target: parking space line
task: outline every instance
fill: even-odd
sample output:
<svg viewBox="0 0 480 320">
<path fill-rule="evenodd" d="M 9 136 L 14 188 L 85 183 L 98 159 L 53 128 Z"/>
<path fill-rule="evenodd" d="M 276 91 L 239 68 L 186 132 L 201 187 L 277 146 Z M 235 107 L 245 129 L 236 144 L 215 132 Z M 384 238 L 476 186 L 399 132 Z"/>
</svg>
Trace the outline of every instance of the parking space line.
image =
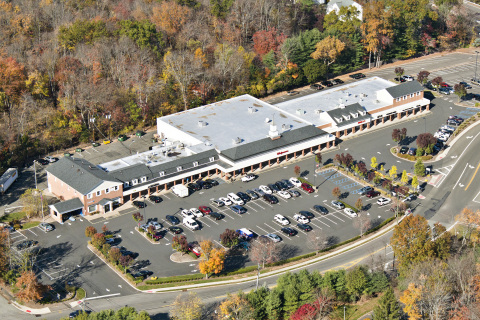
<svg viewBox="0 0 480 320">
<path fill-rule="evenodd" d="M 200 221 L 201 223 L 206 225 L 206 226 L 210 228 L 211 226 L 204 222 L 205 221 Z"/>
<path fill-rule="evenodd" d="M 264 234 L 266 234 L 270 233 L 259 226 L 257 225 L 258 228 L 264 232 L 266 233 Z"/>
<path fill-rule="evenodd" d="M 216 240 L 212 240 L 224 249 L 227 250 L 229 249 L 227 248 L 221 244 L 221 243 Z"/>
<path fill-rule="evenodd" d="M 271 207 L 273 208 L 273 207 L 270 203 L 264 202 L 264 204 L 266 204 Z"/>
<path fill-rule="evenodd" d="M 228 217 L 232 219 L 232 220 L 236 219 L 234 218 L 228 214 L 224 211 L 224 212 L 221 213 Z"/>
<path fill-rule="evenodd" d="M 39 236 L 30 229 L 27 230 L 29 231 L 35 235 L 35 236 Z"/>
<path fill-rule="evenodd" d="M 264 210 L 266 209 L 259 204 L 258 205 L 258 201 L 254 201 L 256 202 L 250 202 L 256 205 L 262 209 L 263 210 Z"/>
<path fill-rule="evenodd" d="M 275 231 L 273 232 L 277 232 L 279 231 L 275 228 L 274 228 L 266 223 L 264 223 L 264 224 L 273 230 Z M 290 237 L 286 236 L 284 237 L 282 237 L 282 239 L 285 238 L 289 239 L 291 242 L 292 240 Z M 278 225 L 275 221 L 274 223 Z"/>
<path fill-rule="evenodd" d="M 256 212 L 257 212 L 259 211 L 255 209 L 251 206 L 247 204 L 245 204 L 245 206 Z"/>
<path fill-rule="evenodd" d="M 329 225 L 320 220 L 316 220 L 319 222 L 323 224 L 328 227 L 331 227 Z M 317 225 L 312 222 L 311 223 L 321 229 L 323 229 L 321 227 Z"/>
<path fill-rule="evenodd" d="M 293 229 L 297 231 L 297 232 L 301 232 L 306 235 L 309 235 L 307 233 L 299 228 L 291 228 Z"/>
<path fill-rule="evenodd" d="M 289 202 L 287 200 L 279 196 L 276 196 L 278 200 L 279 199 L 284 201 L 285 202 Z"/>
<path fill-rule="evenodd" d="M 344 216 L 350 219 L 351 220 L 352 219 L 354 219 L 343 212 L 341 211 L 337 212 Z"/>
<path fill-rule="evenodd" d="M 330 219 L 326 216 L 323 216 L 321 217 L 335 224 L 339 224 L 338 223 Z M 342 221 L 344 222 L 343 219 Z"/>
<path fill-rule="evenodd" d="M 209 218 L 210 222 L 212 222 L 218 225 L 220 225 L 215 221 L 213 221 L 215 220 L 208 215 L 208 220 Z"/>
<path fill-rule="evenodd" d="M 338 217 L 332 213 L 331 216 L 336 218 L 343 222 L 345 222 L 345 220 L 344 220 L 339 217 Z"/>
</svg>

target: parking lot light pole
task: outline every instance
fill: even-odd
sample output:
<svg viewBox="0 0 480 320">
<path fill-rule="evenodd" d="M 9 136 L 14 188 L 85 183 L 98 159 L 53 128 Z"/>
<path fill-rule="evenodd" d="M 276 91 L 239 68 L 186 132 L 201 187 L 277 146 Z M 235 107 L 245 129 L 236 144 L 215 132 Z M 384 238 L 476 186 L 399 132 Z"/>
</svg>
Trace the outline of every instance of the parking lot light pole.
<svg viewBox="0 0 480 320">
<path fill-rule="evenodd" d="M 477 69 L 478 55 L 479 51 L 475 51 L 476 55 L 476 59 L 475 74 L 474 80 L 477 84 L 478 81 L 477 80 Z"/>
<path fill-rule="evenodd" d="M 317 188 L 316 183 L 316 164 L 317 166 L 316 161 L 316 154 L 317 153 L 313 152 L 314 165 L 313 174 L 314 178 L 314 182 L 315 192 Z"/>
<path fill-rule="evenodd" d="M 144 207 L 143 206 L 144 210 L 144 219 L 145 223 L 147 223 L 146 210 L 146 197 L 145 195 L 141 196 L 143 197 Z"/>
<path fill-rule="evenodd" d="M 426 134 L 426 117 L 423 117 L 424 122 L 425 132 Z"/>
<path fill-rule="evenodd" d="M 34 167 L 34 173 L 35 185 L 35 189 L 37 189 L 37 183 L 36 168 L 36 160 L 33 161 Z"/>
</svg>

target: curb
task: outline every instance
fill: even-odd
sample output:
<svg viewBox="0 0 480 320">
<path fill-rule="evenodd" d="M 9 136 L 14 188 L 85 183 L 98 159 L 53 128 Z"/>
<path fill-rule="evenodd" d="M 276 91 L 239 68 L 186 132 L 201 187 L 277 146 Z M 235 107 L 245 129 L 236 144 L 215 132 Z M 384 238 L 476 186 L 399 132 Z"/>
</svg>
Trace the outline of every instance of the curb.
<svg viewBox="0 0 480 320">
<path fill-rule="evenodd" d="M 431 160 L 430 162 L 434 162 L 440 160 L 441 160 L 447 156 L 449 151 L 454 144 L 465 134 L 473 128 L 480 124 L 480 120 L 478 120 L 478 121 L 468 127 L 464 130 L 458 135 L 448 144 L 449 146 L 449 148 L 443 151 L 441 155 L 440 153 L 435 160 Z"/>
<path fill-rule="evenodd" d="M 29 308 L 21 305 L 14 301 L 11 301 L 11 304 L 19 310 L 24 312 L 26 313 L 38 315 L 48 314 L 52 312 L 51 311 L 49 307 L 47 307 L 39 309 Z"/>
</svg>

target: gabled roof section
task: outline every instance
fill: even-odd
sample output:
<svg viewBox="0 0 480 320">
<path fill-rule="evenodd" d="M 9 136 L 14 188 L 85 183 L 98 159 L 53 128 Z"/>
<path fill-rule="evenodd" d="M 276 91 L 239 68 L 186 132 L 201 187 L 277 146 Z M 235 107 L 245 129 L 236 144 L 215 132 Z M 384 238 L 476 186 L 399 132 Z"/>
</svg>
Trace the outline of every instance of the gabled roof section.
<svg viewBox="0 0 480 320">
<path fill-rule="evenodd" d="M 424 89 L 423 87 L 418 81 L 414 80 L 415 81 L 409 81 L 392 87 L 386 88 L 387 91 L 394 99 L 400 97 L 421 91 L 425 90 Z"/>
<path fill-rule="evenodd" d="M 200 153 L 194 154 L 190 156 L 178 159 L 155 166 L 150 167 L 151 170 L 155 177 L 158 177 L 160 172 L 164 172 L 165 176 L 172 173 L 176 173 L 178 167 L 182 167 L 182 172 L 191 169 L 203 166 L 203 165 L 212 163 L 209 158 L 214 158 L 214 162 L 218 160 L 219 158 L 217 151 L 215 149 L 211 149 Z M 197 166 L 193 166 L 196 161 L 198 164 Z"/>
<path fill-rule="evenodd" d="M 63 157 L 58 161 L 48 166 L 46 171 L 62 181 L 70 187 L 83 195 L 87 194 L 105 181 L 116 182 L 120 183 L 119 181 L 91 163 L 85 160 L 71 157 Z"/>
<path fill-rule="evenodd" d="M 108 173 L 111 176 L 123 182 L 130 181 L 134 179 L 139 179 L 142 177 L 146 177 L 150 180 L 152 176 L 152 172 L 149 167 L 148 167 L 144 164 L 137 164 L 131 166 L 112 171 Z"/>
<path fill-rule="evenodd" d="M 61 214 L 68 213 L 75 210 L 82 209 L 84 208 L 84 206 L 82 202 L 81 202 L 79 198 L 74 198 L 72 199 L 50 205 L 50 207 L 54 209 L 57 213 Z"/>
<path fill-rule="evenodd" d="M 238 160 L 275 149 L 283 147 L 323 135 L 329 135 L 326 132 L 313 126 L 306 126 L 300 128 L 282 133 L 281 138 L 273 140 L 270 138 L 266 138 L 250 143 L 244 144 L 225 150 L 221 151 L 221 154 L 234 161 Z"/>
</svg>

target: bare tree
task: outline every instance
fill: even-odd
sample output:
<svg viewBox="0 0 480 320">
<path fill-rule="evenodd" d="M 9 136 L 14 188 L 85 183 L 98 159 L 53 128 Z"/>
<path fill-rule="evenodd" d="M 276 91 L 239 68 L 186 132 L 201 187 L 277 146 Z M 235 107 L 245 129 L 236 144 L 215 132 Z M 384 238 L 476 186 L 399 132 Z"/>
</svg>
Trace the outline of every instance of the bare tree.
<svg viewBox="0 0 480 320">
<path fill-rule="evenodd" d="M 259 264 L 261 263 L 263 268 L 265 267 L 265 263 L 269 263 L 274 262 L 278 259 L 280 251 L 280 247 L 276 243 L 272 243 L 269 239 L 260 238 L 253 243 L 250 249 L 250 259 L 255 262 Z"/>
<path fill-rule="evenodd" d="M 461 304 L 468 305 L 472 300 L 474 295 L 472 285 L 474 277 L 476 273 L 475 259 L 474 254 L 471 252 L 465 255 L 453 257 L 454 258 L 449 259 L 448 264 L 451 273 L 455 291 L 459 293 L 458 299 Z"/>
<path fill-rule="evenodd" d="M 353 223 L 355 228 L 359 230 L 360 232 L 360 236 L 363 236 L 364 232 L 366 232 L 371 226 L 371 220 L 367 214 L 359 214 L 359 216 L 358 217 L 354 219 Z"/>
<path fill-rule="evenodd" d="M 307 238 L 307 246 L 312 249 L 318 252 L 319 251 L 325 249 L 327 246 L 327 238 L 321 231 L 317 230 L 313 230 L 308 233 Z"/>
</svg>

